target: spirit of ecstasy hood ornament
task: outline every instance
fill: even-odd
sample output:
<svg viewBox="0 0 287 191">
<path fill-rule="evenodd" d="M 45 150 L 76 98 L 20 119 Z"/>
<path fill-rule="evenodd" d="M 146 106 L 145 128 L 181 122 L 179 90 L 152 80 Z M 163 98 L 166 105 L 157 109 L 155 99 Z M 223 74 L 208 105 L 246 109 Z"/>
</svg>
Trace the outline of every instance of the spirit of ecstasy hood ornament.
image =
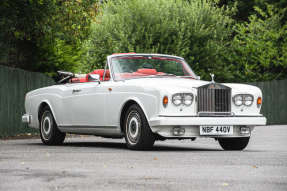
<svg viewBox="0 0 287 191">
<path fill-rule="evenodd" d="M 214 74 L 210 73 L 211 78 L 212 78 L 211 82 L 214 83 L 215 83 L 214 78 Z"/>
</svg>

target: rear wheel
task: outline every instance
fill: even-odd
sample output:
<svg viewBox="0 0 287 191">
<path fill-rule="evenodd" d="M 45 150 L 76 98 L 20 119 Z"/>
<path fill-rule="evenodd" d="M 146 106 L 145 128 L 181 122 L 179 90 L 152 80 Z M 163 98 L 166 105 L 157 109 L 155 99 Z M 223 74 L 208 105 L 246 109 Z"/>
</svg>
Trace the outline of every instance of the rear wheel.
<svg viewBox="0 0 287 191">
<path fill-rule="evenodd" d="M 152 132 L 149 126 L 146 118 L 142 110 L 137 104 L 132 104 L 129 108 L 126 113 L 124 123 L 125 137 L 126 143 L 128 148 L 137 150 L 141 150 L 148 149 L 152 147 L 155 141 L 155 136 Z"/>
<path fill-rule="evenodd" d="M 59 130 L 55 121 L 52 113 L 49 107 L 47 106 L 42 110 L 41 114 L 40 123 L 40 136 L 43 143 L 47 145 L 57 145 L 62 144 L 65 138 L 66 134 L 59 131 Z"/>
<path fill-rule="evenodd" d="M 225 150 L 241 150 L 245 149 L 249 142 L 250 137 L 241 137 L 239 138 L 222 138 L 218 139 L 220 146 Z"/>
</svg>

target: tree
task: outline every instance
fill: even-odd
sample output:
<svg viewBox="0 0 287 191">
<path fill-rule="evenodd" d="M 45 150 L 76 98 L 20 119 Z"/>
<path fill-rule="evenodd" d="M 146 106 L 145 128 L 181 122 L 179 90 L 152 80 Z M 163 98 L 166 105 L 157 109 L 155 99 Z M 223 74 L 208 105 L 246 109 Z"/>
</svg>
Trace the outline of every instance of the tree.
<svg viewBox="0 0 287 191">
<path fill-rule="evenodd" d="M 0 45 L 1 49 L 0 60 L 0 64 L 4 64 L 13 67 L 17 67 L 29 70 L 43 72 L 51 74 L 60 69 L 76 71 L 81 63 L 82 55 L 82 44 L 90 32 L 90 24 L 97 13 L 97 0 L 91 0 L 86 1 L 76 0 L 60 1 L 52 0 L 2 0 L 0 4 L 0 12 L 1 16 L 0 23 L 0 37 L 1 41 Z"/>
<path fill-rule="evenodd" d="M 268 4 L 266 12 L 255 6 L 256 14 L 249 16 L 249 22 L 240 23 L 235 26 L 235 31 L 236 33 L 232 42 L 229 54 L 225 55 L 227 59 L 226 63 L 231 63 L 233 74 L 233 78 L 230 80 L 237 81 L 265 81 L 277 79 L 283 79 L 287 77 L 287 23 L 283 24 L 281 22 L 286 10 L 284 9 L 278 9 Z"/>
<path fill-rule="evenodd" d="M 232 20 L 229 16 L 231 10 L 215 7 L 210 3 L 206 1 L 193 1 L 189 2 L 182 0 L 130 0 L 128 1 L 122 0 L 116 1 L 109 1 L 103 5 L 96 21 L 92 25 L 92 30 L 90 38 L 86 45 L 90 49 L 87 56 L 88 64 L 84 69 L 88 71 L 96 67 L 103 67 L 106 56 L 113 53 L 126 52 L 151 53 L 156 53 L 173 54 L 184 57 L 196 72 L 205 79 L 210 79 L 209 72 L 213 72 L 222 67 L 221 56 L 222 52 L 226 52 L 226 45 L 231 34 L 231 29 Z"/>
<path fill-rule="evenodd" d="M 225 6 L 233 7 L 237 9 L 236 14 L 235 13 L 233 17 L 236 21 L 241 22 L 248 21 L 249 16 L 256 14 L 257 14 L 257 12 L 254 8 L 254 7 L 258 7 L 265 11 L 266 11 L 267 6 L 265 5 L 273 5 L 275 8 L 280 9 L 286 7 L 287 7 L 287 0 L 254 0 L 250 1 L 242 0 L 211 0 L 214 2 L 220 7 Z M 285 14 L 284 18 L 287 19 L 287 14 Z"/>
</svg>

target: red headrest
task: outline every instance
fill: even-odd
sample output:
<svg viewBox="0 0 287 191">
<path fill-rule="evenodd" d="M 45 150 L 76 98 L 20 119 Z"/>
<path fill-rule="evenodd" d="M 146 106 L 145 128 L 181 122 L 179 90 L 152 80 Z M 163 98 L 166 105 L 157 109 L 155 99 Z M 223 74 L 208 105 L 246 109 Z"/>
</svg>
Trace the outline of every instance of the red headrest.
<svg viewBox="0 0 287 191">
<path fill-rule="evenodd" d="M 138 69 L 137 72 L 138 73 L 146 74 L 151 75 L 156 75 L 157 73 L 156 69 Z"/>
</svg>

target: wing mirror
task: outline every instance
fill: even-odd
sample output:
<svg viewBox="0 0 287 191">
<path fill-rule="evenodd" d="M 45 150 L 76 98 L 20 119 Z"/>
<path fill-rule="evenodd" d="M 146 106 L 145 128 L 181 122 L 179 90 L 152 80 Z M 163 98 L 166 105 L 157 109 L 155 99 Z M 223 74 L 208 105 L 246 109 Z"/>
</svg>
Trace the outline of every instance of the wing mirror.
<svg viewBox="0 0 287 191">
<path fill-rule="evenodd" d="M 98 74 L 88 74 L 88 81 L 91 82 L 99 82 L 100 84 L 100 75 Z"/>
<path fill-rule="evenodd" d="M 196 76 L 196 80 L 200 80 L 200 76 Z"/>
</svg>

